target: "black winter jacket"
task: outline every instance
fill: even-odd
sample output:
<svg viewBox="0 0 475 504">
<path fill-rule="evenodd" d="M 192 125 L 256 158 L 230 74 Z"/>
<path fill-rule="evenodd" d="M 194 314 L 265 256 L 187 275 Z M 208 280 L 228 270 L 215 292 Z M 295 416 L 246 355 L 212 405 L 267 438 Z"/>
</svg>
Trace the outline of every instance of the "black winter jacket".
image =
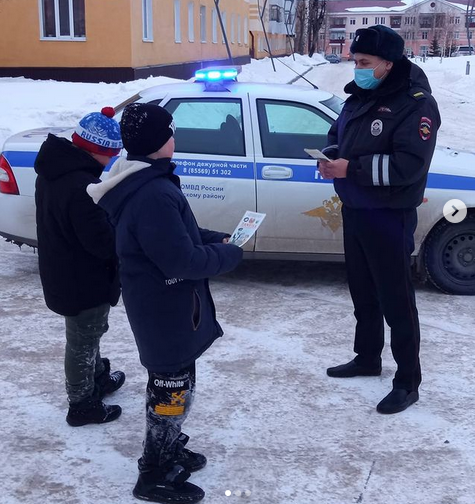
<svg viewBox="0 0 475 504">
<path fill-rule="evenodd" d="M 125 308 L 136 340 L 142 364 L 151 372 L 171 372 L 178 371 L 194 362 L 223 332 L 216 319 L 215 308 L 206 278 L 233 270 L 242 259 L 242 248 L 221 242 L 228 235 L 199 228 L 187 200 L 181 190 L 179 177 L 173 174 L 175 166 L 169 159 L 152 160 L 148 158 L 137 158 L 131 161 L 120 159 L 114 163 L 106 181 L 89 187 L 88 192 L 99 205 L 107 211 L 116 229 L 117 252 L 120 260 L 120 273 Z"/>
<path fill-rule="evenodd" d="M 35 162 L 35 170 L 38 174 L 35 194 L 40 276 L 47 306 L 54 312 L 67 316 L 73 316 L 84 310 L 92 308 L 108 303 L 115 306 L 120 294 L 114 232 L 105 212 L 94 204 L 86 191 L 87 184 L 98 182 L 103 169 L 102 165 L 86 152 L 74 146 L 69 140 L 49 134 L 47 139 L 42 145 Z"/>
<path fill-rule="evenodd" d="M 395 63 L 391 71 L 380 87 L 374 90 L 363 90 L 352 81 L 345 88 L 345 92 L 351 95 L 347 100 L 339 117 L 329 131 L 328 140 L 329 145 L 338 145 L 337 149 L 324 150 L 332 159 L 343 158 L 349 160 L 347 178 L 335 179 L 333 185 L 344 205 L 354 208 L 414 208 L 421 204 L 426 183 L 428 170 L 435 146 L 440 120 L 437 104 L 431 94 L 431 88 L 423 71 L 404 57 Z"/>
</svg>

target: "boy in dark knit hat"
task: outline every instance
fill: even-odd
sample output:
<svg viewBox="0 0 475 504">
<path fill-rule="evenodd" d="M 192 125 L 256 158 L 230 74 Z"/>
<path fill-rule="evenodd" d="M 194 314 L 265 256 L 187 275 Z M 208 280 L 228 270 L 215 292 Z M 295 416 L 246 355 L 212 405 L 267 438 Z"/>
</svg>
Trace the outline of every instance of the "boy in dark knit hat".
<svg viewBox="0 0 475 504">
<path fill-rule="evenodd" d="M 354 304 L 354 313 L 357 320 L 354 347 L 356 356 L 351 362 L 327 369 L 327 374 L 332 377 L 379 376 L 381 372 L 381 355 L 384 344 L 384 319 L 391 328 L 391 348 L 397 367 L 392 390 L 377 406 L 378 413 L 387 414 L 401 412 L 418 400 L 421 375 L 419 356 L 420 338 L 418 314 L 411 276 L 411 255 L 414 250 L 414 234 L 417 223 L 417 208 L 422 202 L 430 163 L 435 147 L 440 116 L 427 79 L 423 71 L 403 56 L 404 41 L 393 29 L 380 25 L 356 31 L 351 47 L 355 62 L 355 79 L 344 88 L 349 95 L 338 119 L 330 129 L 326 154 L 333 161 L 320 163 L 320 171 L 325 179 L 334 179 L 334 186 L 342 202 L 345 255 L 350 293 Z"/>
<path fill-rule="evenodd" d="M 207 458 L 184 447 L 189 438 L 180 431 L 190 409 L 195 389 L 195 361 L 223 332 L 215 317 L 215 310 L 208 283 L 208 277 L 234 270 L 242 258 L 242 249 L 228 242 L 229 235 L 199 228 L 187 200 L 181 190 L 179 177 L 173 173 L 176 166 L 170 162 L 174 152 L 174 126 L 172 116 L 163 108 L 150 104 L 131 104 L 125 108 L 121 121 L 122 137 L 128 156 L 115 162 L 106 181 L 88 186 L 88 193 L 109 215 L 115 226 L 124 304 L 137 344 L 141 361 L 149 375 L 146 393 L 146 430 L 142 456 L 139 461 L 139 477 L 133 492 L 136 498 L 157 502 L 199 502 L 205 493 L 198 487 L 186 481 L 192 472 L 204 468 Z"/>
<path fill-rule="evenodd" d="M 100 355 L 100 339 L 108 329 L 108 317 L 110 306 L 116 304 L 120 294 L 113 227 L 108 222 L 106 213 L 92 202 L 86 192 L 86 186 L 93 182 L 98 182 L 104 168 L 122 147 L 119 124 L 113 119 L 114 108 L 106 107 L 99 113 L 88 114 L 80 122 L 72 136 L 72 141 L 50 134 L 42 145 L 35 162 L 35 170 L 38 174 L 35 194 L 40 278 L 42 283 L 46 304 L 51 310 L 65 317 L 66 331 L 65 370 L 69 409 L 66 419 L 71 426 L 110 422 L 121 416 L 121 408 L 117 405 L 105 405 L 101 399 L 121 387 L 126 376 L 122 371 L 110 372 L 110 361 Z"/>
</svg>

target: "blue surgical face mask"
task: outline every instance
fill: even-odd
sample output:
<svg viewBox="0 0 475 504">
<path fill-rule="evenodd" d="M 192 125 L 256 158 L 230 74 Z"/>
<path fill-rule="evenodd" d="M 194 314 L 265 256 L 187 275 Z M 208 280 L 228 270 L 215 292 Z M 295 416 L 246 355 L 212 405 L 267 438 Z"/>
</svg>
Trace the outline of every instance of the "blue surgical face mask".
<svg viewBox="0 0 475 504">
<path fill-rule="evenodd" d="M 383 79 L 379 79 L 374 76 L 374 72 L 383 62 L 382 60 L 375 68 L 363 69 L 354 69 L 354 78 L 355 82 L 360 88 L 365 89 L 369 89 L 369 90 L 377 88 L 381 84 Z"/>
</svg>

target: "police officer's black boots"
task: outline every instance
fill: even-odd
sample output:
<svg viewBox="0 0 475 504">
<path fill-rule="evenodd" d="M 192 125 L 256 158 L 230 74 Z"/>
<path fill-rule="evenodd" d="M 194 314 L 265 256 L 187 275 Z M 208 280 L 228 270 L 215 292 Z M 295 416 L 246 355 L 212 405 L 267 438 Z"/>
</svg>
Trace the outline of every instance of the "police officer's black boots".
<svg viewBox="0 0 475 504">
<path fill-rule="evenodd" d="M 369 367 L 358 364 L 353 360 L 348 363 L 333 367 L 327 368 L 327 375 L 331 377 L 342 378 L 346 378 L 360 376 L 380 376 L 382 371 L 381 364 Z"/>
<path fill-rule="evenodd" d="M 77 403 L 70 405 L 66 420 L 69 425 L 75 427 L 90 424 L 100 424 L 110 422 L 118 418 L 121 414 L 122 410 L 120 406 L 116 405 L 108 405 L 103 403 L 102 400 L 96 397 L 91 397 Z"/>
<path fill-rule="evenodd" d="M 409 391 L 404 389 L 400 389 L 394 388 L 377 406 L 377 411 L 382 414 L 392 414 L 404 411 L 406 409 L 411 405 L 418 401 L 419 397 L 418 391 Z"/>
<path fill-rule="evenodd" d="M 101 358 L 104 365 L 104 371 L 99 376 L 95 378 L 95 385 L 98 390 L 99 396 L 101 399 L 105 396 L 114 392 L 120 388 L 124 384 L 126 376 L 124 372 L 120 371 L 110 372 L 111 368 L 109 358 Z"/>
<path fill-rule="evenodd" d="M 190 472 L 186 471 L 182 466 L 175 465 L 168 469 L 156 469 L 140 473 L 135 487 L 132 494 L 139 499 L 166 504 L 193 504 L 202 500 L 206 493 L 199 487 L 186 481 L 190 476 Z"/>
</svg>

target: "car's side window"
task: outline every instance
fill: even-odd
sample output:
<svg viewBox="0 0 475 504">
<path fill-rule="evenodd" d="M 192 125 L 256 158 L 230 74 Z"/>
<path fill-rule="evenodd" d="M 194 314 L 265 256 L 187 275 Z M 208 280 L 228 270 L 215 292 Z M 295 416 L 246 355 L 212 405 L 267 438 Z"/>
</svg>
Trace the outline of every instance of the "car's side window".
<svg viewBox="0 0 475 504">
<path fill-rule="evenodd" d="M 321 111 L 309 105 L 294 102 L 275 100 L 257 99 L 257 106 L 263 157 L 291 158 L 296 159 L 308 159 L 309 155 L 305 153 L 304 148 L 319 149 L 323 148 L 327 142 L 327 134 L 333 120 Z"/>
<path fill-rule="evenodd" d="M 197 98 L 171 99 L 164 107 L 173 115 L 176 128 L 175 139 L 176 144 L 175 151 L 181 153 L 213 154 L 217 155 L 246 156 L 245 147 L 241 100 L 237 99 Z"/>
</svg>

